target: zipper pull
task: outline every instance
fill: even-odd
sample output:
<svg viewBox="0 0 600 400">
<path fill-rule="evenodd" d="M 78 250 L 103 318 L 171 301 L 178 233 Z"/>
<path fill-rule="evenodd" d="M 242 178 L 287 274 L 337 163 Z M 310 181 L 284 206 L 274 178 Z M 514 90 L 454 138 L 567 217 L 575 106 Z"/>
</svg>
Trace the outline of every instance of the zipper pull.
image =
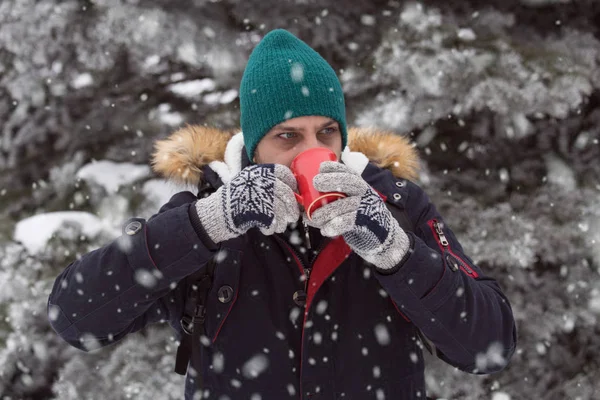
<svg viewBox="0 0 600 400">
<path fill-rule="evenodd" d="M 312 249 L 311 244 L 309 229 L 309 228 L 306 222 L 303 222 L 305 233 L 305 241 L 307 249 Z"/>
<path fill-rule="evenodd" d="M 306 268 L 304 269 L 305 281 L 305 293 L 308 293 L 308 284 L 310 277 L 311 272 L 311 268 Z"/>
<path fill-rule="evenodd" d="M 433 224 L 437 234 L 440 240 L 440 243 L 445 247 L 449 245 L 449 242 L 448 242 L 446 237 L 443 232 L 442 228 L 442 224 L 437 221 L 438 220 L 433 220 Z"/>
<path fill-rule="evenodd" d="M 455 272 L 459 270 L 459 264 L 450 254 L 446 254 L 446 259 L 449 265 L 451 270 Z"/>
</svg>

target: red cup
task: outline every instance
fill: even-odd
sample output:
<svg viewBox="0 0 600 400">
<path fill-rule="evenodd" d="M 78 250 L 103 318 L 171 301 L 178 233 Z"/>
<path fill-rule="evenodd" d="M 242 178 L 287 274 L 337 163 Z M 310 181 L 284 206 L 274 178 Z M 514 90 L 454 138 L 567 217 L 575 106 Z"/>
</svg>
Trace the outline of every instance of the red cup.
<svg viewBox="0 0 600 400">
<path fill-rule="evenodd" d="M 304 208 L 310 221 L 313 212 L 320 207 L 341 198 L 346 197 L 345 193 L 333 192 L 321 192 L 315 189 L 313 185 L 313 179 L 319 172 L 321 163 L 325 161 L 337 161 L 337 157 L 335 153 L 326 148 L 319 147 L 306 150 L 296 156 L 292 162 L 290 168 L 294 175 L 297 181 L 300 194 L 295 193 L 296 199 Z"/>
</svg>

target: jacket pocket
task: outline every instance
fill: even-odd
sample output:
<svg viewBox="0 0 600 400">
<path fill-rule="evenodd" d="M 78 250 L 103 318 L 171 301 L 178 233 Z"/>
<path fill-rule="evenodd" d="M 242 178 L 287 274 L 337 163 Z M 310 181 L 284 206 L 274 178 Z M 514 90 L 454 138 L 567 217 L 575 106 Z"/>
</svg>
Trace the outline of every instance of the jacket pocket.
<svg viewBox="0 0 600 400">
<path fill-rule="evenodd" d="M 241 251 L 227 248 L 223 248 L 216 254 L 214 275 L 212 285 L 207 298 L 206 307 L 205 333 L 211 343 L 215 342 L 238 297 L 240 282 L 241 260 Z"/>
<path fill-rule="evenodd" d="M 459 269 L 472 278 L 478 278 L 478 273 L 472 268 L 458 255 L 454 252 L 444 230 L 447 229 L 442 222 L 435 219 L 430 219 L 427 223 L 435 240 L 439 247 L 443 257 L 445 265 L 449 267 L 453 271 L 457 271 Z"/>
</svg>

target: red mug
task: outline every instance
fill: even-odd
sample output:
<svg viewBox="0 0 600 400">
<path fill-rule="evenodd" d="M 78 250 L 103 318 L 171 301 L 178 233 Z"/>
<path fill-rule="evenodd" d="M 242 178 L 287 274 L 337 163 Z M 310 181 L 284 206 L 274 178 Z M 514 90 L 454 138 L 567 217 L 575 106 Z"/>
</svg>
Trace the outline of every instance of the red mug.
<svg viewBox="0 0 600 400">
<path fill-rule="evenodd" d="M 290 168 L 294 175 L 297 181 L 300 194 L 295 193 L 296 199 L 304 208 L 310 221 L 313 212 L 320 207 L 341 198 L 346 197 L 345 193 L 333 192 L 321 192 L 315 189 L 313 185 L 313 179 L 319 172 L 321 163 L 325 161 L 337 161 L 337 155 L 327 148 L 319 147 L 306 150 L 296 156 L 291 163 Z"/>
</svg>

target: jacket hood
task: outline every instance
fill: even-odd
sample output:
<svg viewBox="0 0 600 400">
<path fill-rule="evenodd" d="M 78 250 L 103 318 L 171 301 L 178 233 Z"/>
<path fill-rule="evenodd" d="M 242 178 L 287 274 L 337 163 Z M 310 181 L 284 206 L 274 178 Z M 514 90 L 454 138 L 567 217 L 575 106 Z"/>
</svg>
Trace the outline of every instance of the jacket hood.
<svg viewBox="0 0 600 400">
<path fill-rule="evenodd" d="M 189 125 L 172 133 L 168 138 L 156 141 L 151 161 L 153 170 L 159 175 L 170 181 L 197 186 L 203 180 L 203 170 L 207 165 L 218 174 L 225 183 L 242 168 L 243 137 L 241 133 L 197 125 Z M 414 181 L 418 176 L 420 159 L 417 151 L 407 138 L 391 132 L 377 129 L 350 127 L 348 131 L 348 145 L 342 153 L 342 161 L 360 174 L 369 162 L 381 168 L 389 169 L 396 177 Z"/>
</svg>

